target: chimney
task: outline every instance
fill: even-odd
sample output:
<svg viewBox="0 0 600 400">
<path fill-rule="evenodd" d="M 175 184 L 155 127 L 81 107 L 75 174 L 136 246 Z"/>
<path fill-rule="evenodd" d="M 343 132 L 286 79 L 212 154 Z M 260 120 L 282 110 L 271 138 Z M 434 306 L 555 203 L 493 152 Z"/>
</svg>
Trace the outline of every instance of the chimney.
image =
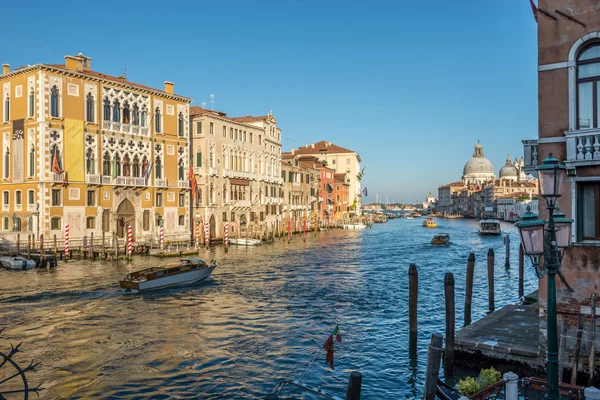
<svg viewBox="0 0 600 400">
<path fill-rule="evenodd" d="M 315 144 L 313 144 L 315 143 L 311 144 L 311 148 L 315 149 L 313 148 L 315 148 Z"/>
<path fill-rule="evenodd" d="M 165 87 L 165 92 L 171 94 L 175 93 L 174 92 L 174 85 L 173 83 L 169 81 L 165 81 L 164 83 Z"/>
<path fill-rule="evenodd" d="M 307 144 L 305 144 L 305 148 L 308 149 L 309 147 L 309 145 Z"/>
<path fill-rule="evenodd" d="M 3 70 L 3 74 L 6 74 L 10 72 L 10 65 L 8 64 L 2 64 Z"/>
<path fill-rule="evenodd" d="M 328 147 L 331 146 L 332 143 L 331 142 L 327 142 L 327 145 Z"/>
<path fill-rule="evenodd" d="M 291 154 L 294 155 L 295 154 L 295 150 L 293 147 L 291 150 Z"/>
<path fill-rule="evenodd" d="M 77 71 L 82 71 L 83 69 L 83 58 L 77 56 L 73 56 L 67 55 L 63 58 L 65 58 L 65 66 L 68 70 Z"/>
</svg>

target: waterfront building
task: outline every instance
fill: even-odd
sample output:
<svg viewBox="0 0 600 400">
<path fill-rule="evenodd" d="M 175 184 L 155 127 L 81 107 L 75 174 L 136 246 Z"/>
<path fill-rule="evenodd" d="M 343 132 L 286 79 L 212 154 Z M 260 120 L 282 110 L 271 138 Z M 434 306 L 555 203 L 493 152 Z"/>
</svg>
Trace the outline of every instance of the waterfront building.
<svg viewBox="0 0 600 400">
<path fill-rule="evenodd" d="M 315 211 L 319 221 L 326 221 L 333 218 L 334 204 L 334 170 L 326 166 L 325 162 L 320 160 L 315 156 L 310 157 L 300 156 L 299 158 L 301 166 L 317 172 L 317 185 L 315 193 L 317 199 L 317 203 Z"/>
<path fill-rule="evenodd" d="M 338 220 L 342 220 L 349 216 L 350 210 L 350 194 L 351 188 L 350 179 L 346 173 L 334 173 L 334 217 Z"/>
<path fill-rule="evenodd" d="M 228 117 L 225 113 L 192 106 L 190 110 L 191 124 L 191 142 L 193 171 L 197 186 L 191 210 L 191 214 L 196 224 L 209 224 L 209 233 L 211 240 L 223 238 L 224 223 L 230 223 L 230 236 L 243 235 L 248 231 L 253 232 L 275 229 L 278 221 L 278 217 L 282 212 L 281 144 L 281 131 L 277 126 L 276 118 L 270 113 L 266 116 L 254 117 Z"/>
<path fill-rule="evenodd" d="M 320 141 L 300 148 L 291 150 L 292 154 L 296 154 L 301 156 L 308 155 L 316 156 L 321 160 L 326 161 L 328 167 L 332 169 L 337 173 L 343 173 L 347 175 L 346 179 L 349 186 L 349 207 L 351 213 L 360 214 L 361 206 L 361 188 L 360 184 L 362 177 L 362 172 L 360 168 L 361 159 L 358 153 L 356 152 L 325 141 Z"/>
<path fill-rule="evenodd" d="M 525 214 L 528 205 L 533 213 L 538 213 L 538 199 L 531 199 L 528 193 L 524 192 L 516 192 L 505 196 L 500 197 L 496 200 L 497 204 L 497 217 L 500 219 L 511 222 L 515 222 L 519 220 L 522 215 Z"/>
<path fill-rule="evenodd" d="M 537 139 L 524 141 L 525 167 L 532 170 L 551 154 L 566 165 L 567 173 L 558 202 L 561 211 L 574 220 L 572 227 L 573 246 L 565 250 L 561 272 L 565 279 L 576 290 L 572 293 L 561 281 L 557 279 L 557 297 L 559 318 L 567 318 L 569 325 L 567 337 L 575 336 L 578 315 L 584 306 L 589 306 L 592 294 L 600 295 L 598 291 L 598 266 L 600 262 L 600 152 L 600 84 L 600 12 L 595 1 L 583 0 L 570 0 L 565 16 L 557 14 L 554 10 L 565 10 L 565 0 L 540 0 L 538 6 L 557 17 L 553 19 L 538 13 L 538 108 L 539 130 Z M 545 318 L 547 298 L 545 281 L 540 281 L 540 335 L 542 346 L 545 341 Z M 546 207 L 540 207 L 540 218 L 548 219 Z M 567 347 L 572 349 L 576 343 L 573 339 L 567 339 Z"/>
<path fill-rule="evenodd" d="M 496 176 L 494 172 L 494 168 L 492 164 L 488 159 L 484 157 L 483 147 L 478 140 L 474 149 L 473 156 L 465 165 L 463 171 L 463 175 L 461 179 L 464 184 L 482 184 L 490 180 L 495 180 Z"/>
<path fill-rule="evenodd" d="M 449 214 L 447 215 L 453 214 L 458 212 L 458 206 L 455 207 L 454 201 L 456 197 L 456 194 L 464 190 L 466 185 L 462 182 L 454 182 L 449 184 L 438 187 L 438 198 L 437 213 L 444 215 Z"/>
<path fill-rule="evenodd" d="M 81 54 L 65 57 L 65 64 L 37 64 L 11 70 L 9 64 L 4 64 L 0 79 L 3 103 L 0 127 L 3 161 L 0 168 L 2 192 L 2 233 L 19 232 L 63 238 L 65 225 L 69 225 L 71 237 L 111 235 L 114 231 L 123 238 L 128 226 L 132 226 L 134 239 L 157 237 L 158 227 L 162 222 L 170 234 L 188 237 L 189 231 L 187 214 L 189 193 L 185 172 L 188 166 L 188 119 L 190 98 L 174 94 L 174 84 L 166 81 L 163 91 L 129 81 L 126 76 L 115 77 L 92 70 L 90 57 Z"/>
<path fill-rule="evenodd" d="M 536 196 L 538 193 L 538 184 L 536 179 L 531 179 L 527 181 L 519 181 L 509 177 L 487 182 L 482 185 L 484 201 L 484 208 L 483 213 L 486 218 L 490 217 L 494 218 L 498 217 L 498 211 L 496 201 L 499 198 L 509 195 L 513 193 L 522 192 L 526 193 L 530 198 Z"/>
<path fill-rule="evenodd" d="M 465 217 L 469 217 L 474 218 L 479 216 L 478 203 L 476 200 L 477 194 L 482 192 L 482 186 L 475 184 L 469 184 L 462 189 L 464 190 L 457 191 L 453 200 L 454 204 L 455 211 Z"/>
<path fill-rule="evenodd" d="M 429 191 L 427 198 L 426 196 L 426 201 L 422 203 L 423 208 L 423 212 L 430 213 L 432 213 L 436 211 L 437 202 L 431 191 Z"/>
<path fill-rule="evenodd" d="M 287 229 L 287 224 L 289 220 L 293 230 L 302 230 L 305 219 L 307 229 L 311 228 L 314 217 L 318 217 L 318 195 L 320 183 L 319 176 L 319 170 L 299 161 L 299 157 L 289 153 L 283 153 L 281 162 L 282 168 L 281 174 L 283 181 L 283 211 L 281 216 L 284 224 L 284 229 Z"/>
</svg>

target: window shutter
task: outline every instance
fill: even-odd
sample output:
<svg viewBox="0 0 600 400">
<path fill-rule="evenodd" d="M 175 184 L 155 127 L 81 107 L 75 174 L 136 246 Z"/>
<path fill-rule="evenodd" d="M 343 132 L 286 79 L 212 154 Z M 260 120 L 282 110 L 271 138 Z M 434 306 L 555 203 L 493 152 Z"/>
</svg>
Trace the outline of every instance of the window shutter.
<svg viewBox="0 0 600 400">
<path fill-rule="evenodd" d="M 199 151 L 196 155 L 196 166 L 198 167 L 202 167 L 202 153 L 200 152 Z"/>
<path fill-rule="evenodd" d="M 584 193 L 582 184 L 577 184 L 577 195 L 576 214 L 577 228 L 576 237 L 578 242 L 583 241 L 583 217 L 584 219 L 583 211 L 584 207 L 583 206 Z"/>
</svg>

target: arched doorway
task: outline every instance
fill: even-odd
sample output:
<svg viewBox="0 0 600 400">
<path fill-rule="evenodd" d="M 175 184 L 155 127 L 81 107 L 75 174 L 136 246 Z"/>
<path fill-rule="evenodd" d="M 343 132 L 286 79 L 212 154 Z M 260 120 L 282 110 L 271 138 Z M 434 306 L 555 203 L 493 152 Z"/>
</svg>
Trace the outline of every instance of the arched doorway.
<svg viewBox="0 0 600 400">
<path fill-rule="evenodd" d="M 214 215 L 215 214 L 211 215 L 209 222 L 210 228 L 210 236 L 211 240 L 215 239 L 216 237 L 216 220 Z"/>
<path fill-rule="evenodd" d="M 117 234 L 119 238 L 124 238 L 128 226 L 131 225 L 133 230 L 133 236 L 135 239 L 135 210 L 133 204 L 129 200 L 125 199 L 119 206 L 117 210 Z"/>
</svg>

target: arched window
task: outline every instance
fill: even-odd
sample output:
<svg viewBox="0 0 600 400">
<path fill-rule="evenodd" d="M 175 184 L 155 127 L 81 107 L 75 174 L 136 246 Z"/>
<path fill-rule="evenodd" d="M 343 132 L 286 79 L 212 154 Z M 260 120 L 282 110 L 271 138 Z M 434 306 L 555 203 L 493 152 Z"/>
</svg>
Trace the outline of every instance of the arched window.
<svg viewBox="0 0 600 400">
<path fill-rule="evenodd" d="M 126 101 L 125 100 L 123 107 L 123 123 L 126 124 L 130 124 L 130 114 L 129 103 Z"/>
<path fill-rule="evenodd" d="M 123 158 L 123 176 L 127 177 L 131 176 L 131 172 L 130 157 L 127 153 Z"/>
<path fill-rule="evenodd" d="M 94 115 L 94 99 L 93 94 L 89 93 L 86 97 L 86 121 L 88 122 L 92 122 L 92 124 L 95 120 Z"/>
<path fill-rule="evenodd" d="M 33 88 L 32 88 L 29 95 L 29 117 L 34 117 L 35 113 L 35 93 Z"/>
<path fill-rule="evenodd" d="M 55 85 L 51 88 L 50 109 L 50 113 L 51 117 L 59 117 L 59 91 L 58 87 Z"/>
<path fill-rule="evenodd" d="M 161 131 L 161 115 L 159 107 L 156 107 L 155 112 L 155 131 L 156 133 L 160 133 Z"/>
<path fill-rule="evenodd" d="M 35 164 L 36 166 L 35 159 L 35 148 L 33 145 L 29 153 L 29 176 L 32 177 L 35 175 Z"/>
<path fill-rule="evenodd" d="M 4 176 L 5 178 L 9 178 L 10 166 L 10 153 L 7 147 L 4 158 Z"/>
<path fill-rule="evenodd" d="M 155 168 L 155 178 L 157 179 L 161 179 L 162 177 L 162 164 L 160 156 L 158 156 L 156 157 Z"/>
<path fill-rule="evenodd" d="M 18 232 L 22 231 L 22 226 L 21 217 L 14 217 L 14 231 Z"/>
<path fill-rule="evenodd" d="M 31 231 L 35 230 L 32 228 L 34 228 L 33 223 L 33 216 L 30 215 L 28 218 L 28 221 L 27 230 Z"/>
<path fill-rule="evenodd" d="M 4 116 L 4 121 L 7 122 L 10 120 L 10 99 L 8 95 L 7 94 L 5 99 Z"/>
<path fill-rule="evenodd" d="M 111 174 L 111 159 L 110 155 L 108 151 L 106 151 L 103 156 L 103 163 L 102 174 L 105 176 L 110 176 Z"/>
<path fill-rule="evenodd" d="M 180 112 L 178 118 L 178 132 L 179 136 L 185 136 L 184 131 L 184 119 L 183 114 L 184 113 Z"/>
<path fill-rule="evenodd" d="M 118 100 L 114 100 L 113 102 L 112 111 L 112 121 L 115 122 L 120 122 L 120 104 Z"/>
<path fill-rule="evenodd" d="M 579 129 L 591 129 L 599 126 L 600 108 L 600 104 L 598 96 L 600 91 L 600 43 L 594 43 L 582 49 L 577 58 L 577 81 L 578 103 L 577 111 L 578 115 L 577 120 Z"/>
<path fill-rule="evenodd" d="M 183 180 L 185 179 L 184 164 L 183 159 L 180 159 L 178 165 L 178 178 L 179 180 Z"/>
<path fill-rule="evenodd" d="M 121 165 L 120 154 L 117 152 L 116 152 L 113 158 L 113 167 L 112 176 L 114 177 L 121 176 Z"/>
<path fill-rule="evenodd" d="M 132 113 L 132 125 L 139 125 L 139 108 L 136 102 L 133 104 Z"/>
<path fill-rule="evenodd" d="M 89 174 L 95 174 L 95 164 L 94 153 L 93 151 L 90 147 L 86 152 L 86 173 Z"/>
<path fill-rule="evenodd" d="M 148 114 L 146 109 L 145 107 L 142 109 L 140 121 L 140 126 L 142 127 L 146 127 L 147 115 Z"/>
<path fill-rule="evenodd" d="M 103 102 L 103 120 L 106 121 L 110 121 L 110 102 L 108 98 L 105 98 Z"/>
<path fill-rule="evenodd" d="M 140 177 L 140 165 L 139 158 L 136 154 L 133 159 L 132 170 L 132 176 L 135 177 Z"/>
<path fill-rule="evenodd" d="M 149 169 L 150 167 L 148 162 L 148 158 L 145 156 L 144 155 L 142 163 L 142 167 L 141 174 L 143 178 L 148 178 L 149 173 Z"/>
</svg>

